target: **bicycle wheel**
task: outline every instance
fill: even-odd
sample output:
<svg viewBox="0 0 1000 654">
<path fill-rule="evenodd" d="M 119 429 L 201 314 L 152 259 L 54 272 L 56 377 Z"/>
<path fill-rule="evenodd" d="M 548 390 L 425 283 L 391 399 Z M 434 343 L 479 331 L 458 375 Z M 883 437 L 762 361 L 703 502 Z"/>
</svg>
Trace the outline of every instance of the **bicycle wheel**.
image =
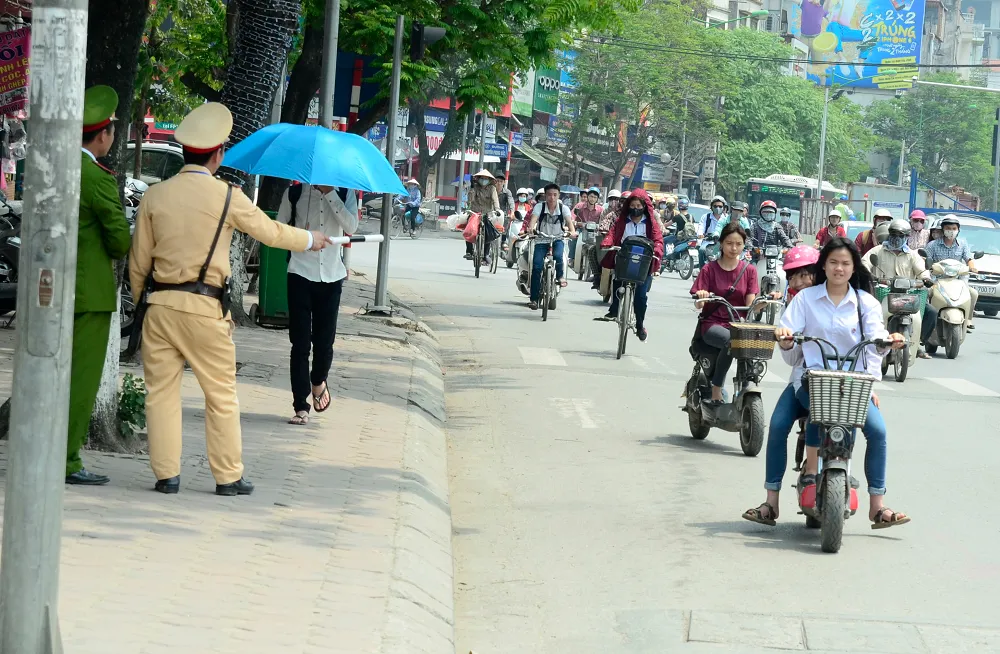
<svg viewBox="0 0 1000 654">
<path fill-rule="evenodd" d="M 632 307 L 632 298 L 633 288 L 631 284 L 624 284 L 624 292 L 620 300 L 618 321 L 619 323 L 619 336 L 617 353 L 616 358 L 619 359 L 625 353 L 627 336 L 630 326 Z"/>
<path fill-rule="evenodd" d="M 474 261 L 475 277 L 479 279 L 483 255 L 483 235 L 481 229 L 479 233 L 478 233 L 474 249 Z"/>
<path fill-rule="evenodd" d="M 551 261 L 546 259 L 543 270 L 541 283 L 542 285 L 540 297 L 542 316 L 542 321 L 547 321 L 547 317 L 549 308 L 549 300 L 551 293 Z"/>
<path fill-rule="evenodd" d="M 403 225 L 401 220 L 398 215 L 394 215 L 390 218 L 390 222 L 389 233 L 390 239 L 394 239 L 398 238 L 401 234 L 403 230 Z"/>
<path fill-rule="evenodd" d="M 419 238 L 422 233 L 424 227 L 424 223 L 422 221 L 419 225 L 415 225 L 411 231 L 410 234 L 411 239 L 415 239 Z"/>
<path fill-rule="evenodd" d="M 490 272 L 493 274 L 497 273 L 500 256 L 500 252 L 499 239 L 495 239 L 492 243 L 491 248 L 491 261 Z"/>
</svg>

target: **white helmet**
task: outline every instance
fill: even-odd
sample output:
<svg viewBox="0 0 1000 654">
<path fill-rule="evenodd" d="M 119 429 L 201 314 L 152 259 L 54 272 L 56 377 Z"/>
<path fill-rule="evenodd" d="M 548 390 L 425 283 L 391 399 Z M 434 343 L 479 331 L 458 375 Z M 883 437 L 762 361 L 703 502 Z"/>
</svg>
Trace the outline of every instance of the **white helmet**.
<svg viewBox="0 0 1000 654">
<path fill-rule="evenodd" d="M 618 190 L 614 189 L 608 192 L 607 199 L 610 200 L 616 198 L 621 198 L 622 193 Z"/>
<path fill-rule="evenodd" d="M 881 208 L 875 211 L 873 215 L 873 219 L 887 219 L 891 221 L 893 218 L 892 212 L 887 209 Z"/>
<path fill-rule="evenodd" d="M 528 191 L 526 188 L 522 187 L 517 189 L 516 195 L 520 196 L 521 195 L 528 195 Z"/>
</svg>

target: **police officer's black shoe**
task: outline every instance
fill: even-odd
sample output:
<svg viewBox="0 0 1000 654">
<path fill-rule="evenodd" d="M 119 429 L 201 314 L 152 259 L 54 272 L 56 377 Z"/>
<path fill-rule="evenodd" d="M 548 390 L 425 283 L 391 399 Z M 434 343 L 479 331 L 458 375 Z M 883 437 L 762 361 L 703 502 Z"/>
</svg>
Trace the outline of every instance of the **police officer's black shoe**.
<svg viewBox="0 0 1000 654">
<path fill-rule="evenodd" d="M 177 476 L 157 481 L 154 487 L 154 490 L 165 494 L 175 494 L 179 492 L 180 484 L 180 476 Z"/>
<path fill-rule="evenodd" d="M 216 494 L 222 496 L 251 495 L 254 489 L 254 485 L 249 481 L 242 478 L 237 481 L 228 484 L 216 485 Z"/>
<path fill-rule="evenodd" d="M 111 479 L 106 476 L 90 472 L 85 469 L 82 469 L 72 474 L 66 476 L 64 483 L 74 485 L 100 485 L 107 484 Z"/>
</svg>

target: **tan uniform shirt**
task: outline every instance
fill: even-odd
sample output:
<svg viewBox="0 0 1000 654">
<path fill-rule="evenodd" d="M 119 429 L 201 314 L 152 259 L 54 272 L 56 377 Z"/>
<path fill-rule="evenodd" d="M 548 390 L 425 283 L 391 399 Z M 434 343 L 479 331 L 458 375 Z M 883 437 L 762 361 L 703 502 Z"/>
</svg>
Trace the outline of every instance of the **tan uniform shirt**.
<svg viewBox="0 0 1000 654">
<path fill-rule="evenodd" d="M 877 281 L 885 281 L 900 277 L 911 279 L 924 279 L 929 276 L 923 259 L 914 252 L 893 252 L 885 249 L 882 244 L 867 252 L 862 259 L 863 264 L 873 275 Z M 877 265 L 872 267 L 871 256 L 877 256 Z"/>
<path fill-rule="evenodd" d="M 195 282 L 206 259 L 224 207 L 228 184 L 211 176 L 206 168 L 187 164 L 176 176 L 152 186 L 143 196 L 136 218 L 136 228 L 130 255 L 130 280 L 134 300 L 138 301 L 151 268 L 155 281 L 168 284 Z M 295 251 L 306 251 L 310 241 L 309 232 L 273 221 L 254 205 L 240 189 L 234 187 L 228 213 L 205 278 L 205 284 L 220 287 L 231 274 L 230 247 L 234 228 L 244 232 L 267 246 Z M 163 305 L 179 311 L 217 319 L 223 318 L 220 302 L 216 299 L 182 291 L 160 291 L 150 295 L 149 304 Z"/>
</svg>

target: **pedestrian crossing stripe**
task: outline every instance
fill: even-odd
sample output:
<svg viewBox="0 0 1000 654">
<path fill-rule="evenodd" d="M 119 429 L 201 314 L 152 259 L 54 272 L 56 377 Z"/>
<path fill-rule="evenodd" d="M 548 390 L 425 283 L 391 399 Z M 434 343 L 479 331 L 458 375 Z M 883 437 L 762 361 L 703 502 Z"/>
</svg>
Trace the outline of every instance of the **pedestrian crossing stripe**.
<svg viewBox="0 0 1000 654">
<path fill-rule="evenodd" d="M 568 365 L 562 355 L 556 350 L 552 348 L 546 348 L 518 346 L 523 362 L 528 365 L 555 366 L 564 366 Z"/>
<path fill-rule="evenodd" d="M 1000 397 L 1000 393 L 998 393 L 973 382 L 960 378 L 925 378 L 929 381 L 937 384 L 947 389 L 962 395 L 984 397 Z"/>
</svg>

